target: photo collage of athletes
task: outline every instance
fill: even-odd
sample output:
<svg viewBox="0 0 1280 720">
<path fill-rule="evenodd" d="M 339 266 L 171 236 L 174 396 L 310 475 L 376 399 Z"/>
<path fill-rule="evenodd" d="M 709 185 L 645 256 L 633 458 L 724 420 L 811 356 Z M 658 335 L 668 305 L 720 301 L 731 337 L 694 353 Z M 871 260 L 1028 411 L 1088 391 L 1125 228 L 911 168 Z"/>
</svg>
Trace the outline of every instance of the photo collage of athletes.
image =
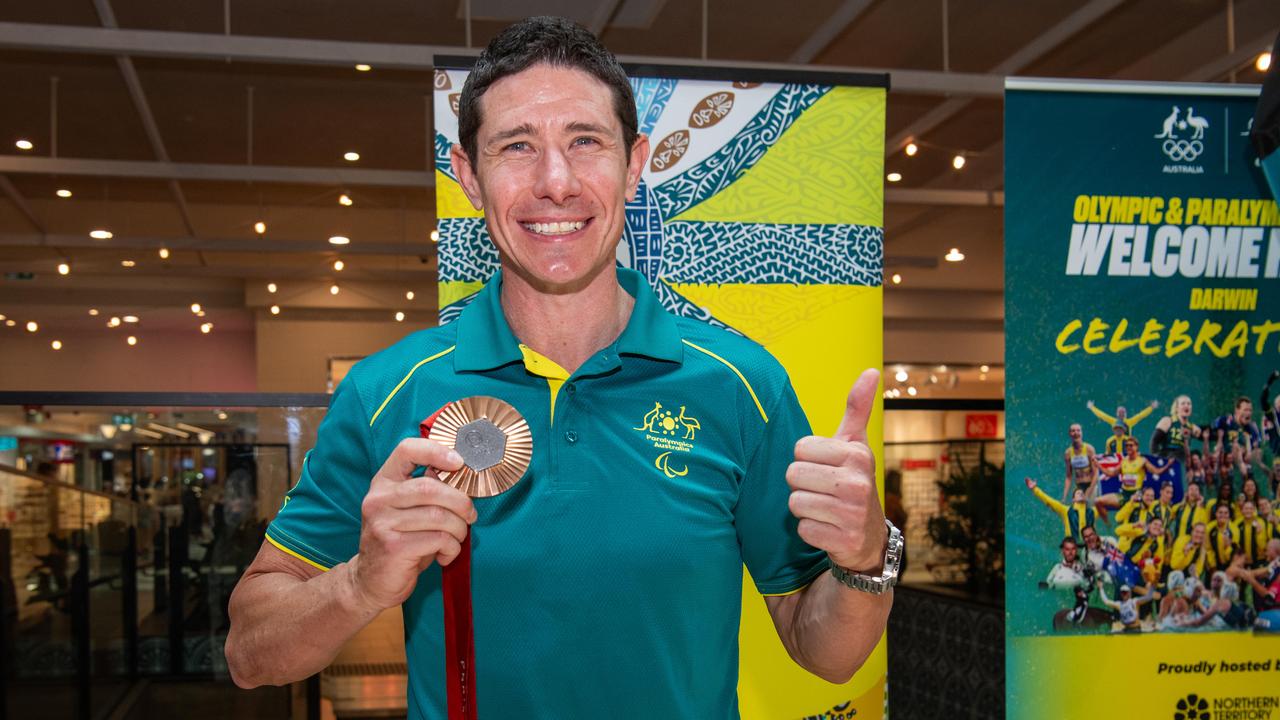
<svg viewBox="0 0 1280 720">
<path fill-rule="evenodd" d="M 1060 557 L 1039 584 L 1040 591 L 1061 594 L 1061 607 L 1050 620 L 1055 632 L 1123 633 L 1217 631 L 1280 632 L 1280 517 L 1276 501 L 1280 475 L 1280 369 L 1263 381 L 1259 396 L 1238 395 L 1230 407 L 1198 409 L 1190 395 L 1177 395 L 1168 406 L 1154 399 L 1138 407 L 1106 405 L 1090 400 L 1080 409 L 1084 419 L 1066 426 L 1069 443 L 1062 455 L 1062 475 L 1024 479 L 1027 490 L 1061 519 Z M 1106 427 L 1107 438 L 1097 446 L 1087 440 Z"/>
</svg>

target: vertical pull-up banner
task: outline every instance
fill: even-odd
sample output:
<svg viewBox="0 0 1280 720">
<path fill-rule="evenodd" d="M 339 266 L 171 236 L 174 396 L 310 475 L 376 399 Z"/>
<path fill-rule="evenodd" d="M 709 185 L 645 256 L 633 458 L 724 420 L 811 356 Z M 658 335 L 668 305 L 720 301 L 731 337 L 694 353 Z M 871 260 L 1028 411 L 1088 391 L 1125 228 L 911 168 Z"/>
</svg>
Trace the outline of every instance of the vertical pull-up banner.
<svg viewBox="0 0 1280 720">
<path fill-rule="evenodd" d="M 626 207 L 626 227 L 617 251 L 618 263 L 644 275 L 669 311 L 729 329 L 759 342 L 784 365 L 815 432 L 828 435 L 837 429 L 850 386 L 864 368 L 882 365 L 883 181 L 884 127 L 887 81 L 886 76 L 645 66 L 627 68 L 636 98 L 640 130 L 651 138 L 652 153 L 645 165 L 637 198 Z M 739 705 L 743 719 L 877 718 L 883 715 L 886 659 L 883 640 L 855 679 L 835 686 L 803 671 L 786 655 L 755 585 L 745 577 L 741 619 Z M 437 57 L 434 104 L 440 322 L 451 322 L 499 265 L 481 213 L 470 205 L 454 175 L 449 153 L 458 136 L 457 103 L 472 60 Z M 882 447 L 882 413 L 878 404 L 868 429 L 873 449 Z M 480 685 L 484 686 L 483 638 L 477 636 Z M 619 703 L 643 703 L 645 698 L 627 697 Z"/>
<path fill-rule="evenodd" d="M 1013 718 L 1280 718 L 1280 528 L 1274 506 L 1280 444 L 1280 218 L 1248 139 L 1257 86 L 1074 82 L 1009 79 L 1006 89 L 1006 321 L 1008 457 L 1006 491 L 1008 717 Z"/>
</svg>

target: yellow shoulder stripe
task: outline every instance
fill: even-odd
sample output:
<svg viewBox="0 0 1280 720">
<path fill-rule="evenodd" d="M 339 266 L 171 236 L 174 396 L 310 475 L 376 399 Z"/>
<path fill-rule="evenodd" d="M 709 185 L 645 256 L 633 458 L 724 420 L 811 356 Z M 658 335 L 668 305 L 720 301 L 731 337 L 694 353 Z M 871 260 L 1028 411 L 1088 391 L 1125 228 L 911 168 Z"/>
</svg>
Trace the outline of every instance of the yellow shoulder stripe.
<svg viewBox="0 0 1280 720">
<path fill-rule="evenodd" d="M 370 420 L 369 424 L 371 428 L 378 417 L 392 399 L 408 381 L 416 371 L 420 367 L 453 351 L 456 346 L 450 346 L 450 347 L 415 364 L 384 400 L 379 407 Z"/>
<path fill-rule="evenodd" d="M 327 572 L 330 568 L 314 561 L 283 545 L 274 539 L 269 534 L 265 536 L 267 541 L 272 545 L 287 554 L 315 567 Z"/>
<path fill-rule="evenodd" d="M 722 363 L 734 372 L 741 381 L 748 391 L 758 410 L 765 423 L 768 423 L 768 418 L 762 406 L 751 385 L 735 365 L 713 352 L 697 345 L 687 340 L 682 340 L 683 343 L 715 359 Z"/>
</svg>

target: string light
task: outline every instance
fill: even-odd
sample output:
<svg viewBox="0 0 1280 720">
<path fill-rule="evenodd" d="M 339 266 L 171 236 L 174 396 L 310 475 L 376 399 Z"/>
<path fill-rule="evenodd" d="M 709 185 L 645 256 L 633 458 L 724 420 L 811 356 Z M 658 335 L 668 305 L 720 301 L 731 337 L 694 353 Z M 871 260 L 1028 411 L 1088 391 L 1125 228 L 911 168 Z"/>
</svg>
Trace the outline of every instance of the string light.
<svg viewBox="0 0 1280 720">
<path fill-rule="evenodd" d="M 349 151 L 343 154 L 343 159 L 349 162 L 354 162 L 359 161 L 360 157 L 359 152 Z"/>
<path fill-rule="evenodd" d="M 368 72 L 372 69 L 370 65 L 361 63 L 354 66 L 357 71 L 362 72 Z"/>
<path fill-rule="evenodd" d="M 909 376 L 905 369 L 899 369 L 895 375 L 895 380 L 901 383 L 907 381 Z"/>
<path fill-rule="evenodd" d="M 138 344 L 138 340 L 136 336 L 128 336 L 126 341 L 129 346 L 135 346 Z"/>
<path fill-rule="evenodd" d="M 136 266 L 136 262 L 130 259 L 126 259 L 121 261 L 121 266 L 125 268 L 132 268 Z"/>
<path fill-rule="evenodd" d="M 908 386 L 907 391 L 908 395 L 913 397 L 917 395 L 917 389 L 913 386 Z"/>
<path fill-rule="evenodd" d="M 430 238 L 432 242 L 438 242 L 439 238 L 439 233 L 438 229 L 433 229 L 430 233 Z"/>
<path fill-rule="evenodd" d="M 902 276 L 898 273 L 894 273 L 891 278 L 891 282 L 896 285 L 900 284 L 902 281 Z"/>
<path fill-rule="evenodd" d="M 338 201 L 341 205 L 346 206 L 353 206 L 353 201 L 350 196 L 346 194 L 341 194 Z"/>
<path fill-rule="evenodd" d="M 960 170 L 965 166 L 966 160 L 964 154 L 956 154 L 953 158 L 952 165 L 955 170 Z"/>
<path fill-rule="evenodd" d="M 94 229 L 89 234 L 91 238 L 101 240 L 113 239 L 113 233 L 108 230 L 102 229 Z"/>
<path fill-rule="evenodd" d="M 1258 71 L 1264 73 L 1268 71 L 1270 67 L 1272 58 L 1270 52 L 1263 52 L 1258 55 L 1255 61 L 1255 66 Z"/>
<path fill-rule="evenodd" d="M 32 150 L 34 146 L 32 142 L 26 139 L 18 139 L 15 144 L 18 149 L 26 151 Z"/>
<path fill-rule="evenodd" d="M 31 333 L 37 332 L 39 328 L 38 323 L 34 321 L 28 321 L 25 326 L 27 331 Z"/>
<path fill-rule="evenodd" d="M 341 272 L 345 267 L 345 263 L 340 259 L 334 261 L 333 265 L 333 269 L 338 272 Z"/>
<path fill-rule="evenodd" d="M 990 369 L 989 365 L 984 364 L 980 366 L 980 372 L 983 373 L 987 373 L 991 370 Z"/>
<path fill-rule="evenodd" d="M 199 314 L 202 310 L 202 306 L 198 303 L 191 303 L 190 309 L 193 314 Z"/>
<path fill-rule="evenodd" d="M 272 305 L 270 308 L 270 313 L 273 315 L 279 315 L 281 310 L 279 305 Z"/>
<path fill-rule="evenodd" d="M 267 284 L 267 291 L 273 294 L 277 292 L 278 287 L 275 282 L 271 282 Z"/>
<path fill-rule="evenodd" d="M 902 175 L 897 172 L 890 172 L 886 177 L 887 181 L 893 183 L 898 182 L 902 180 Z"/>
<path fill-rule="evenodd" d="M 127 315 L 122 318 L 124 323 L 135 324 L 139 322 L 139 317 L 132 315 Z"/>
<path fill-rule="evenodd" d="M 109 328 L 113 328 L 118 327 L 121 323 L 121 318 L 114 316 L 109 319 L 107 325 Z"/>
<path fill-rule="evenodd" d="M 200 330 L 202 334 L 207 334 L 211 332 L 213 328 L 213 324 L 209 322 L 205 322 L 200 326 Z"/>
<path fill-rule="evenodd" d="M 158 250 L 158 254 L 161 259 L 168 259 L 170 256 L 170 251 L 166 247 L 162 247 Z"/>
<path fill-rule="evenodd" d="M 339 294 L 340 290 L 339 286 L 336 284 L 332 284 L 329 290 L 331 295 L 335 295 Z"/>
<path fill-rule="evenodd" d="M 261 221 L 256 221 L 253 226 L 256 233 L 260 235 L 265 234 L 267 227 L 265 222 Z"/>
<path fill-rule="evenodd" d="M 347 245 L 350 243 L 350 239 L 345 236 L 335 235 L 337 236 L 331 236 L 328 240 L 329 243 L 333 245 Z"/>
<path fill-rule="evenodd" d="M 959 262 L 965 260 L 965 255 L 957 248 L 953 247 L 944 257 L 948 262 Z"/>
<path fill-rule="evenodd" d="M 904 151 L 907 156 L 915 156 L 918 152 L 919 148 L 916 143 L 910 142 L 905 146 Z"/>
<path fill-rule="evenodd" d="M 61 275 L 65 276 L 69 274 L 71 270 L 70 265 L 64 262 L 65 263 L 60 263 L 57 267 L 57 272 Z"/>
<path fill-rule="evenodd" d="M 95 316 L 99 315 L 99 310 L 96 308 L 91 308 L 87 311 L 90 316 Z"/>
<path fill-rule="evenodd" d="M 63 188 L 59 188 L 61 189 L 57 189 L 55 193 L 57 197 L 66 199 L 67 198 L 71 198 L 73 194 L 71 190 Z"/>
<path fill-rule="evenodd" d="M 60 340 L 55 339 L 51 343 L 52 349 L 56 351 L 62 349 L 63 345 Z"/>
<path fill-rule="evenodd" d="M 397 322 L 402 322 L 405 318 L 405 313 L 401 311 L 397 311 L 394 317 Z"/>
<path fill-rule="evenodd" d="M 415 295 L 414 291 L 410 290 L 405 293 L 405 295 L 406 299 L 410 301 L 414 300 Z"/>
</svg>

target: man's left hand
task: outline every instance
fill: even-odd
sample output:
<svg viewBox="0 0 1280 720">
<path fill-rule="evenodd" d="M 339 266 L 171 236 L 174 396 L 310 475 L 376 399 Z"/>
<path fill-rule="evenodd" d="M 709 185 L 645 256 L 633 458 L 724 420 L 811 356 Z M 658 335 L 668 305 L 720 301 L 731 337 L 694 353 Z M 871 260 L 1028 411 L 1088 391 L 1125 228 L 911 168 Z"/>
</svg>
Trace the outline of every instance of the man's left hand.
<svg viewBox="0 0 1280 720">
<path fill-rule="evenodd" d="M 795 460 L 787 470 L 786 479 L 792 490 L 789 501 L 789 509 L 799 519 L 798 532 L 801 538 L 814 547 L 826 551 L 834 563 L 848 570 L 876 575 L 881 571 L 887 543 L 887 531 L 875 481 L 875 457 L 867 443 L 867 426 L 877 391 L 880 372 L 869 368 L 858 378 L 848 396 L 845 414 L 833 438 L 809 436 L 798 441 L 795 448 Z"/>
</svg>

